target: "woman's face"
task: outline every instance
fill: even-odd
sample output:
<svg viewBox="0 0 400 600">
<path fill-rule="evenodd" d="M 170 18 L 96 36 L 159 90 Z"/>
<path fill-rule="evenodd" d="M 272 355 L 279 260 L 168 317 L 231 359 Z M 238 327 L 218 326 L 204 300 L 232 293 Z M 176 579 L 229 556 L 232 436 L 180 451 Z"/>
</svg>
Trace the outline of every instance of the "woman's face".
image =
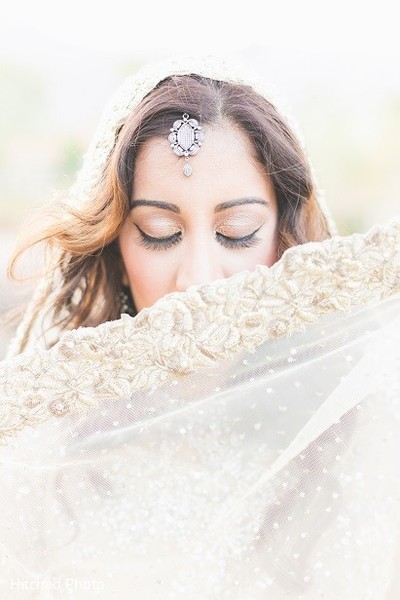
<svg viewBox="0 0 400 600">
<path fill-rule="evenodd" d="M 189 286 L 206 283 L 229 277 L 243 270 L 252 270 L 259 264 L 271 266 L 276 260 L 277 201 L 271 183 L 254 159 L 250 142 L 240 130 L 227 122 L 204 128 L 205 138 L 198 155 L 188 158 L 194 172 L 187 178 L 183 173 L 184 159 L 175 156 L 167 139 L 151 139 L 145 143 L 136 160 L 130 213 L 123 225 L 119 235 L 119 242 L 125 270 L 124 283 L 130 286 L 137 311 L 152 305 L 160 298 L 170 292 L 186 290 Z"/>
</svg>

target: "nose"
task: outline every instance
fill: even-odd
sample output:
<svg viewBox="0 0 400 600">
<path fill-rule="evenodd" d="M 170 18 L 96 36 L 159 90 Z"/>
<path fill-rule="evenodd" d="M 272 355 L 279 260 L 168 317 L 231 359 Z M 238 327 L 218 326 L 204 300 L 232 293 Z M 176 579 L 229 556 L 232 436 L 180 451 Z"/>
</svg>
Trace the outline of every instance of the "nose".
<svg viewBox="0 0 400 600">
<path fill-rule="evenodd" d="M 212 282 L 225 277 L 223 268 L 210 245 L 203 243 L 196 246 L 192 246 L 188 248 L 177 270 L 176 281 L 176 291 L 184 291 L 189 287 L 195 285 L 199 285 Z"/>
</svg>

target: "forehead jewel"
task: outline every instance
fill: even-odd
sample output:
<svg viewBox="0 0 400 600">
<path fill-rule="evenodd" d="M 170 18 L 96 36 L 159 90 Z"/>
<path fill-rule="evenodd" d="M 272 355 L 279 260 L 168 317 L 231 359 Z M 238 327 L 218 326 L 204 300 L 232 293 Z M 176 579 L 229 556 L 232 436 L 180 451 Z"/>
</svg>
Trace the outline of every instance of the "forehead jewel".
<svg viewBox="0 0 400 600">
<path fill-rule="evenodd" d="M 173 151 L 177 156 L 185 158 L 185 163 L 183 169 L 184 176 L 190 176 L 193 170 L 191 165 L 188 162 L 189 156 L 192 156 L 198 153 L 204 139 L 204 134 L 201 127 L 196 119 L 190 117 L 188 113 L 184 113 L 181 119 L 176 120 L 170 130 L 171 132 L 168 137 L 169 142 Z"/>
</svg>

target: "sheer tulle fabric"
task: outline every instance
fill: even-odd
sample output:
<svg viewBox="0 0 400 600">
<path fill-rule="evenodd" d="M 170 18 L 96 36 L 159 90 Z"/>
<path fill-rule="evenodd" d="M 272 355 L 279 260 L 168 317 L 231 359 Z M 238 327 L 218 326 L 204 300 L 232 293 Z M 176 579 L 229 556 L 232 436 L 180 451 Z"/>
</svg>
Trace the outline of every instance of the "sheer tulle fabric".
<svg viewBox="0 0 400 600">
<path fill-rule="evenodd" d="M 65 333 L 51 350 L 45 350 L 62 332 L 42 336 L 42 325 L 52 314 L 35 310 L 42 298 L 49 302 L 59 282 L 49 275 L 38 287 L 0 372 L 0 600 L 157 600 L 284 600 L 397 600 L 400 594 L 398 579 L 400 508 L 399 472 L 400 454 L 400 220 L 392 223 L 370 232 L 289 249 L 271 269 L 260 266 L 256 271 L 165 298 L 133 319 L 127 317 L 92 328 Z M 229 65 L 208 59 L 170 62 L 127 79 L 106 110 L 69 200 L 74 207 L 88 204 L 103 176 L 118 133 L 130 113 L 157 84 L 169 75 L 197 73 L 214 79 L 249 84 L 247 72 L 236 76 Z M 332 233 L 336 230 L 322 196 L 317 198 Z M 257 84 L 253 86 L 269 100 L 269 92 Z M 27 352 L 17 356 L 27 338 Z"/>
<path fill-rule="evenodd" d="M 124 398 L 103 398 L 85 414 L 71 414 L 19 432 L 1 447 L 0 519 L 1 523 L 1 597 L 9 599 L 168 599 L 172 598 L 257 600 L 264 598 L 393 600 L 396 596 L 396 550 L 399 537 L 400 393 L 400 296 L 375 304 L 320 318 L 303 333 L 264 343 L 253 352 L 243 351 L 211 368 L 168 381 L 156 389 L 141 389 Z"/>
</svg>

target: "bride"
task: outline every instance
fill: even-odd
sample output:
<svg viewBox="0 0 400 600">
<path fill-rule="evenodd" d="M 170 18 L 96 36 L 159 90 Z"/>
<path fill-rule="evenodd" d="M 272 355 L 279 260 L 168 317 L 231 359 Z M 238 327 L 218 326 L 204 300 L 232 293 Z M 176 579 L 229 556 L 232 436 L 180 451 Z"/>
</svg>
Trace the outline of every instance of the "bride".
<svg viewBox="0 0 400 600">
<path fill-rule="evenodd" d="M 317 190 L 312 171 L 298 134 L 260 82 L 230 65 L 210 57 L 203 61 L 172 61 L 148 67 L 124 83 L 105 112 L 76 183 L 65 202 L 53 209 L 54 220 L 28 238 L 11 259 L 11 273 L 20 254 L 32 245 L 45 240 L 51 253 L 45 272 L 1 367 L 1 489 L 0 588 L 6 598 L 177 598 L 220 599 L 397 599 L 396 555 L 399 533 L 399 364 L 400 222 L 395 221 L 368 233 L 339 238 L 328 209 Z"/>
<path fill-rule="evenodd" d="M 160 72 L 151 71 L 128 80 L 110 106 L 87 157 L 78 183 L 67 203 L 56 207 L 54 222 L 29 238 L 11 261 L 11 272 L 20 253 L 34 243 L 45 240 L 56 253 L 54 266 L 49 269 L 49 290 L 30 312 L 31 319 L 18 350 L 23 350 L 37 310 L 48 300 L 53 315 L 51 325 L 58 319 L 58 328 L 62 330 L 101 323 L 119 317 L 128 300 L 131 315 L 150 305 L 167 293 L 186 290 L 190 285 L 212 282 L 260 264 L 270 266 L 279 259 L 287 248 L 305 242 L 327 239 L 334 229 L 331 217 L 318 194 L 304 150 L 284 118 L 270 101 L 234 75 L 211 77 L 221 66 L 209 59 L 196 67 L 203 74 L 190 74 L 190 68 L 181 65 L 173 75 L 166 64 Z"/>
</svg>

